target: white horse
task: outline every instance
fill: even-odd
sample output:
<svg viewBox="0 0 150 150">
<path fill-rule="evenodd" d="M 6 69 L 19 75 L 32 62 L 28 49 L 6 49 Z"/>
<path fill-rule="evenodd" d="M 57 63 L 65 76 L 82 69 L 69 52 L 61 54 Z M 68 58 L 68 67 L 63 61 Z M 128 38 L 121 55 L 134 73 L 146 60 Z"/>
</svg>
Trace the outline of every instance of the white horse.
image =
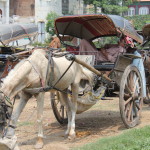
<svg viewBox="0 0 150 150">
<path fill-rule="evenodd" d="M 5 96 L 6 96 L 12 100 L 15 96 L 17 93 L 21 92 L 21 95 L 20 102 L 17 108 L 13 113 L 11 119 L 11 123 L 9 123 L 13 126 L 16 126 L 17 121 L 21 113 L 27 102 L 32 95 L 31 93 L 28 93 L 24 90 L 27 88 L 37 88 L 42 86 L 43 82 L 45 86 L 46 84 L 46 80 L 45 82 L 48 63 L 48 59 L 46 57 L 46 52 L 43 50 L 39 49 L 35 51 L 34 51 L 32 55 L 27 59 L 22 61 L 15 66 L 15 67 L 8 75 L 4 80 L 1 88 L 0 89 L 1 92 L 0 95 L 1 100 Z M 70 68 L 63 77 L 56 85 L 55 87 L 65 92 L 60 92 L 61 96 L 61 99 L 65 105 L 67 110 L 68 118 L 68 125 L 66 133 L 70 139 L 75 138 L 75 118 L 77 107 L 77 102 L 79 86 L 81 79 L 89 80 L 92 84 L 93 77 L 93 73 L 82 67 L 78 64 L 74 62 Z M 44 92 L 40 92 L 40 93 L 34 95 L 37 100 L 37 114 L 38 132 L 38 136 L 37 141 L 35 145 L 35 148 L 41 148 L 44 146 L 43 139 L 42 116 L 43 117 L 44 94 Z M 52 83 L 52 84 L 56 83 L 61 76 L 68 67 L 69 66 L 71 62 L 66 59 L 65 57 L 61 57 L 57 58 L 53 57 L 54 63 L 54 77 Z M 6 136 L 8 137 L 12 137 L 15 133 L 14 129 L 10 127 L 9 126 L 8 131 Z M 70 85 L 71 86 L 72 96 L 70 101 L 68 98 L 67 93 L 65 93 Z M 48 74 L 50 80 L 51 67 Z"/>
</svg>

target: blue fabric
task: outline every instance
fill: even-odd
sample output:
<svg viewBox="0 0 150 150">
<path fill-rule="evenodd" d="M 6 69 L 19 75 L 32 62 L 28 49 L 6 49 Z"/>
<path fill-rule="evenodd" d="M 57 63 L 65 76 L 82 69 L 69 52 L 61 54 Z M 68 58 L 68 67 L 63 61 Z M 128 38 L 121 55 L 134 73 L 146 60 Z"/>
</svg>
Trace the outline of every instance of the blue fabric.
<svg viewBox="0 0 150 150">
<path fill-rule="evenodd" d="M 137 58 L 138 59 L 134 59 L 132 64 L 136 66 L 138 68 L 142 78 L 143 86 L 143 97 L 146 97 L 146 82 L 145 73 L 144 66 L 142 58 Z M 141 57 L 140 52 L 139 54 L 136 50 L 134 53 L 136 56 L 140 56 Z"/>
</svg>

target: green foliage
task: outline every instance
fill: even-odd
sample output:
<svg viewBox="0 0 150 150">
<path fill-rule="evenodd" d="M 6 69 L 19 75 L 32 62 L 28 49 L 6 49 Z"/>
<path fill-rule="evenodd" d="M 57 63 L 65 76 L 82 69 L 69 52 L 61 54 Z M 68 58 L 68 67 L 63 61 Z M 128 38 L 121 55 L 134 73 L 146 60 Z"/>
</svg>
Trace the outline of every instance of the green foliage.
<svg viewBox="0 0 150 150">
<path fill-rule="evenodd" d="M 102 13 L 109 14 L 114 14 L 119 15 L 119 14 L 127 11 L 128 9 L 127 5 L 131 4 L 133 2 L 130 0 L 125 0 L 127 1 L 123 0 L 125 1 L 119 0 L 112 0 L 114 1 L 110 0 L 84 0 L 84 3 L 87 4 L 93 4 L 95 9 L 95 13 L 97 13 L 97 7 L 100 7 L 102 9 Z"/>
<path fill-rule="evenodd" d="M 150 148 L 150 132 L 150 127 L 148 126 L 140 129 L 131 129 L 118 136 L 111 137 L 107 138 L 100 139 L 97 141 L 96 142 L 87 144 L 80 148 L 76 148 L 73 150 L 149 150 Z"/>
<path fill-rule="evenodd" d="M 118 37 L 114 36 L 110 37 L 104 37 L 100 38 L 97 40 L 93 41 L 94 45 L 98 48 L 104 47 L 106 44 L 117 44 L 119 39 Z"/>
<path fill-rule="evenodd" d="M 55 34 L 54 27 L 54 21 L 58 16 L 55 12 L 51 12 L 47 15 L 46 20 L 47 20 L 46 27 L 46 33 L 47 31 L 50 35 L 54 35 Z"/>
<path fill-rule="evenodd" d="M 145 24 L 150 23 L 150 15 L 138 15 L 134 16 L 129 16 L 125 18 L 131 21 L 132 21 L 133 25 L 134 26 L 136 30 L 142 30 L 142 28 Z"/>
<path fill-rule="evenodd" d="M 103 7 L 103 12 L 106 14 L 112 14 L 119 15 L 120 13 L 125 12 L 128 10 L 128 7 L 124 6 L 125 7 L 121 7 L 119 6 L 118 8 L 118 5 L 110 5 L 104 4 Z"/>
<path fill-rule="evenodd" d="M 38 42 L 34 42 L 32 45 L 32 46 L 37 47 L 44 47 L 48 46 L 49 42 L 47 41 L 43 42 L 45 43 Z"/>
</svg>

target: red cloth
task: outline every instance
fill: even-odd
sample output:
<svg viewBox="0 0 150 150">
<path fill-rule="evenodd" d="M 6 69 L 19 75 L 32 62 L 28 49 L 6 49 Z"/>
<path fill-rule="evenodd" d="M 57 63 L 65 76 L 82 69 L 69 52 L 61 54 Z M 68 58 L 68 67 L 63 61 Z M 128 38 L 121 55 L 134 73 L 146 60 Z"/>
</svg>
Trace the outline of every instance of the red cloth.
<svg viewBox="0 0 150 150">
<path fill-rule="evenodd" d="M 125 37 L 125 40 L 126 44 L 130 45 L 133 49 L 134 45 L 132 38 L 128 37 Z"/>
<path fill-rule="evenodd" d="M 67 46 L 66 51 L 68 51 L 74 54 L 78 55 L 79 53 L 79 48 L 71 47 L 72 46 Z"/>
</svg>

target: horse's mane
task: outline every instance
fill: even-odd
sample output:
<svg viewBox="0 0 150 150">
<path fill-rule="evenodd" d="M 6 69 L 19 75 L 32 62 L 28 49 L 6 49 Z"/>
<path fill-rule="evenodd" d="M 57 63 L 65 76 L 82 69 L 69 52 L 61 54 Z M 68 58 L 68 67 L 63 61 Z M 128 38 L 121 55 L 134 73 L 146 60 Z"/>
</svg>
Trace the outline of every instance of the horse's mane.
<svg viewBox="0 0 150 150">
<path fill-rule="evenodd" d="M 18 67 L 19 69 L 21 65 L 22 67 L 22 64 L 27 60 L 25 59 L 21 60 L 18 64 L 17 63 L 13 69 L 11 69 L 7 76 L 4 78 L 3 83 L 7 81 L 14 73 L 14 71 L 15 73 L 17 69 L 18 71 Z"/>
</svg>

